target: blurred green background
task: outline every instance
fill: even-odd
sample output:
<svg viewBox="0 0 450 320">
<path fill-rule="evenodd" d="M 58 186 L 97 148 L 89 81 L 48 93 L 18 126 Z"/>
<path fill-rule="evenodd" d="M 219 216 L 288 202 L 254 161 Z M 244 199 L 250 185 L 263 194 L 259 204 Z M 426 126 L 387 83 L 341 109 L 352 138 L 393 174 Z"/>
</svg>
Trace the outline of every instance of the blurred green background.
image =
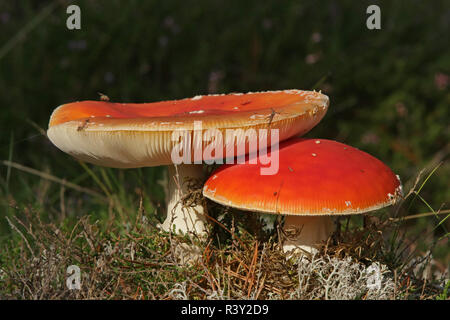
<svg viewBox="0 0 450 320">
<path fill-rule="evenodd" d="M 323 120 L 308 136 L 339 140 L 368 152 L 389 165 L 408 187 L 423 168 L 426 174 L 443 161 L 419 193 L 433 209 L 448 209 L 450 172 L 448 162 L 450 127 L 450 1 L 441 0 L 427 1 L 241 1 L 226 0 L 172 1 L 63 1 L 1 0 L 0 8 L 0 160 L 9 160 L 101 192 L 102 188 L 79 163 L 53 146 L 43 134 L 53 109 L 64 103 L 78 100 L 99 99 L 98 91 L 118 102 L 143 102 L 190 97 L 200 94 L 270 90 L 295 88 L 321 90 L 331 98 L 329 111 Z M 11 232 L 2 216 L 18 214 L 18 208 L 30 206 L 56 219 L 61 211 L 61 185 L 48 183 L 34 175 L 3 165 L 0 169 L 0 239 L 6 239 Z M 165 195 L 156 181 L 161 176 L 163 168 L 136 169 L 123 171 L 89 166 L 98 176 L 117 178 L 107 187 L 113 192 L 114 187 L 133 208 L 138 198 L 131 196 L 143 190 L 151 199 L 146 201 L 147 210 L 152 211 Z M 101 219 L 105 210 L 88 195 L 65 189 L 67 216 L 89 213 Z M 66 29 L 67 6 L 74 3 L 81 7 L 81 30 Z M 381 7 L 381 30 L 368 30 L 366 9 L 372 3 Z M 418 234 L 437 225 L 434 216 L 411 220 L 410 227 Z M 422 201 L 415 200 L 407 214 L 427 212 L 431 209 Z M 442 227 L 434 231 L 438 237 L 446 232 Z"/>
</svg>

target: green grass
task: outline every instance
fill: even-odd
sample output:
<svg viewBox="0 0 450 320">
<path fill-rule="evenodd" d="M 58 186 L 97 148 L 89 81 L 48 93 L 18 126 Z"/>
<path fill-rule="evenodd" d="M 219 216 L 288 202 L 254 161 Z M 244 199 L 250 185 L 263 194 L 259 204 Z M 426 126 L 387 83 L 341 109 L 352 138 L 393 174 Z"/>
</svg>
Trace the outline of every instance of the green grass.
<svg viewBox="0 0 450 320">
<path fill-rule="evenodd" d="M 448 297 L 448 292 L 450 285 L 450 281 L 447 281 L 447 282 L 442 293 L 436 298 L 439 300 L 446 300 L 450 297 Z"/>
</svg>

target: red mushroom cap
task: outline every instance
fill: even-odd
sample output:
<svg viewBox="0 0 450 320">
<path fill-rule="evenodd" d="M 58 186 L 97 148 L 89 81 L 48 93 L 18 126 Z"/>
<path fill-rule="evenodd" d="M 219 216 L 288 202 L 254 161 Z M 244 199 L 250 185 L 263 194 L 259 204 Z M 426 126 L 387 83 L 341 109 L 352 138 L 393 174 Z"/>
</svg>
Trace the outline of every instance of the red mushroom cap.
<svg viewBox="0 0 450 320">
<path fill-rule="evenodd" d="M 357 214 L 381 208 L 394 203 L 401 194 L 401 185 L 398 177 L 381 161 L 366 153 L 350 146 L 335 141 L 320 139 L 302 139 L 294 138 L 280 144 L 279 153 L 279 172 L 274 175 L 260 175 L 261 164 L 249 164 L 249 159 L 243 164 L 236 164 L 224 165 L 217 169 L 205 183 L 203 191 L 204 196 L 218 203 L 244 210 L 287 215 L 334 215 Z"/>
<path fill-rule="evenodd" d="M 115 103 L 103 101 L 84 101 L 65 104 L 54 110 L 49 123 L 48 136 L 57 147 L 79 159 L 96 164 L 113 167 L 135 167 L 165 165 L 172 163 L 170 155 L 175 143 L 171 139 L 172 132 L 176 130 L 185 130 L 191 133 L 195 130 L 194 122 L 201 121 L 202 130 L 217 129 L 222 132 L 228 129 L 257 129 L 262 128 L 279 129 L 280 142 L 295 135 L 306 133 L 320 121 L 327 111 L 329 100 L 327 96 L 317 92 L 296 90 L 287 90 L 237 94 L 198 96 L 187 99 L 149 103 Z M 201 144 L 191 148 L 203 148 Z"/>
</svg>

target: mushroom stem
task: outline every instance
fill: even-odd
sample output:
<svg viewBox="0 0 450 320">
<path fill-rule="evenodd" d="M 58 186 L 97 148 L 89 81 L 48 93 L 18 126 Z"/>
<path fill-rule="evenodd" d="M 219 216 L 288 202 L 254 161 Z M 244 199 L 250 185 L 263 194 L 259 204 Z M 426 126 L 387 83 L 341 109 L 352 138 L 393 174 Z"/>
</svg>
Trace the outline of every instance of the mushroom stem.
<svg viewBox="0 0 450 320">
<path fill-rule="evenodd" d="M 162 230 L 169 232 L 175 230 L 176 233 L 186 234 L 189 233 L 202 237 L 206 236 L 206 228 L 205 224 L 206 220 L 204 214 L 204 210 L 203 206 L 198 204 L 190 206 L 183 206 L 182 201 L 182 197 L 189 193 L 188 186 L 186 182 L 187 179 L 203 179 L 203 168 L 201 164 L 182 164 L 177 166 L 171 165 L 168 169 L 168 174 L 169 178 L 168 185 L 168 197 L 167 218 L 161 226 Z"/>
<path fill-rule="evenodd" d="M 330 216 L 299 216 L 290 215 L 286 216 L 283 229 L 287 237 L 283 244 L 283 251 L 286 253 L 290 252 L 294 253 L 298 251 L 302 252 L 305 251 L 312 254 L 317 253 L 323 242 L 327 240 L 333 233 L 335 228 L 333 218 Z"/>
</svg>

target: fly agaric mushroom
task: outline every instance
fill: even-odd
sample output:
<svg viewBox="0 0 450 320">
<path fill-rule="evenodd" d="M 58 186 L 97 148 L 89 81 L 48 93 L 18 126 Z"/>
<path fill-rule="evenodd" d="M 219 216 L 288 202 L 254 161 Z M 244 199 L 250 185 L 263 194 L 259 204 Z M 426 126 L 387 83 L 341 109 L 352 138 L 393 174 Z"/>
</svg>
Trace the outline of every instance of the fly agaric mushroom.
<svg viewBox="0 0 450 320">
<path fill-rule="evenodd" d="M 274 175 L 260 175 L 260 164 L 255 165 L 249 164 L 250 157 L 245 164 L 223 165 L 216 170 L 205 183 L 203 191 L 204 196 L 220 204 L 248 211 L 286 215 L 283 229 L 285 234 L 296 233 L 283 243 L 284 252 L 300 249 L 310 253 L 316 252 L 322 242 L 328 239 L 334 230 L 333 216 L 342 215 L 354 215 L 378 209 L 393 204 L 401 194 L 402 190 L 399 178 L 383 163 L 369 154 L 347 145 L 330 140 L 293 138 L 280 144 L 279 153 L 279 172 Z"/>
<path fill-rule="evenodd" d="M 232 139 L 222 148 L 226 151 L 232 150 L 231 160 L 234 156 L 245 155 L 251 144 L 260 140 L 257 136 L 246 135 L 243 130 L 269 128 L 270 132 L 277 132 L 280 141 L 307 132 L 321 120 L 326 112 L 329 101 L 327 96 L 317 92 L 294 90 L 284 90 L 241 94 L 197 96 L 185 99 L 150 103 L 114 103 L 107 101 L 84 101 L 65 104 L 55 109 L 50 119 L 47 135 L 58 148 L 80 160 L 103 166 L 119 168 L 131 168 L 169 165 L 168 205 L 167 218 L 162 225 L 163 231 L 175 230 L 182 233 L 193 232 L 200 236 L 205 234 L 205 220 L 203 207 L 199 205 L 186 208 L 180 205 L 180 199 L 186 191 L 185 178 L 202 179 L 202 160 L 221 160 L 225 157 L 218 147 L 203 159 L 203 152 L 209 145 L 220 142 L 206 135 L 207 130 L 214 130 L 220 134 L 232 132 Z M 179 142 L 180 137 L 186 137 L 185 142 Z M 179 157 L 182 150 L 183 158 Z"/>
</svg>

